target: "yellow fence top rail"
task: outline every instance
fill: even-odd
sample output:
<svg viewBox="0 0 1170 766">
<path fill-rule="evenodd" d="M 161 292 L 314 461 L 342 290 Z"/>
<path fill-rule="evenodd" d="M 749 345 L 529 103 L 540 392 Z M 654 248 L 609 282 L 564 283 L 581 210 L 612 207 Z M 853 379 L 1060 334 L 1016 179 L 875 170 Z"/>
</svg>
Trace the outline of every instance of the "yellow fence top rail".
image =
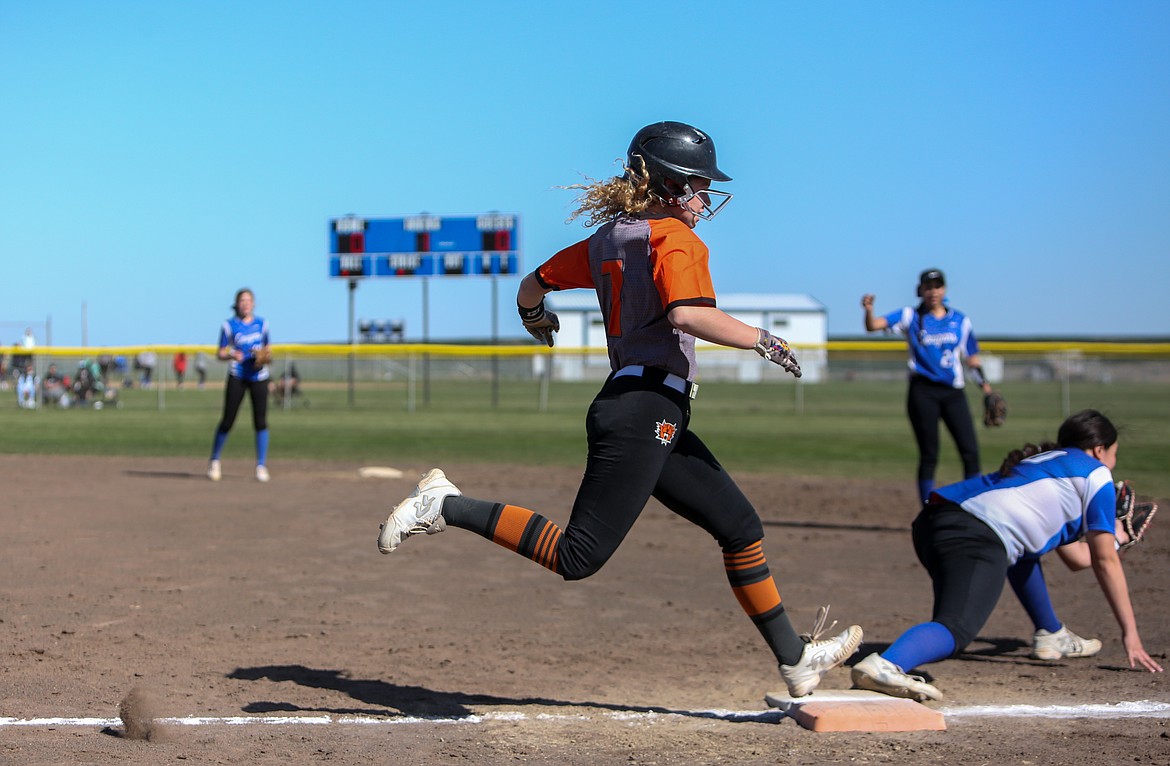
<svg viewBox="0 0 1170 766">
<path fill-rule="evenodd" d="M 421 355 L 425 354 L 450 357 L 518 357 L 555 354 L 606 354 L 605 348 L 581 347 L 559 347 L 552 349 L 537 345 L 487 345 L 425 344 L 290 344 L 273 344 L 272 349 L 276 357 L 337 357 L 341 356 L 376 357 Z M 1170 356 L 1170 343 L 1139 342 L 1053 341 L 989 341 L 981 344 L 983 353 L 1018 354 L 1076 353 L 1087 355 L 1114 356 Z M 125 346 L 48 346 L 31 349 L 32 354 L 63 357 L 134 356 L 143 352 L 154 352 L 158 354 L 195 353 L 202 352 L 213 356 L 217 348 L 211 345 L 152 344 Z M 888 352 L 905 350 L 905 342 L 900 340 L 877 340 L 873 341 L 832 341 L 821 344 L 792 344 L 798 350 L 824 350 L 830 352 Z M 701 344 L 698 350 L 705 353 L 734 350 Z M 13 347 L 12 353 L 27 353 L 22 349 Z"/>
</svg>

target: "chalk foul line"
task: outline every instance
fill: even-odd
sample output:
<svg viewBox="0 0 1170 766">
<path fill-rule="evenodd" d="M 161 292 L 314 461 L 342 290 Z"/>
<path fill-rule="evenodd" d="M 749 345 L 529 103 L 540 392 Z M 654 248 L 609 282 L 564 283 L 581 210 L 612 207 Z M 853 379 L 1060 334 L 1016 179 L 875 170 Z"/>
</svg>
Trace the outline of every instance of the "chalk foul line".
<svg viewBox="0 0 1170 766">
<path fill-rule="evenodd" d="M 177 726 L 300 726 L 347 725 L 392 726 L 421 724 L 434 725 L 476 724 L 505 721 L 588 721 L 595 717 L 587 715 L 537 714 L 504 711 L 455 717 L 423 717 L 411 716 L 389 717 L 340 715 L 294 716 L 201 716 L 167 717 L 155 719 L 157 724 Z M 1144 700 L 1080 705 L 1016 705 L 947 707 L 940 710 L 946 718 L 1024 718 L 1035 717 L 1069 719 L 1122 718 L 1170 718 L 1170 702 Z M 651 723 L 684 716 L 743 722 L 776 723 L 787 715 L 780 710 L 770 709 L 765 711 L 737 711 L 719 710 L 676 712 L 601 712 L 600 717 L 632 723 Z M 0 728 L 11 727 L 51 728 L 56 727 L 117 727 L 123 723 L 119 718 L 91 717 L 46 717 L 32 718 L 0 717 Z"/>
</svg>

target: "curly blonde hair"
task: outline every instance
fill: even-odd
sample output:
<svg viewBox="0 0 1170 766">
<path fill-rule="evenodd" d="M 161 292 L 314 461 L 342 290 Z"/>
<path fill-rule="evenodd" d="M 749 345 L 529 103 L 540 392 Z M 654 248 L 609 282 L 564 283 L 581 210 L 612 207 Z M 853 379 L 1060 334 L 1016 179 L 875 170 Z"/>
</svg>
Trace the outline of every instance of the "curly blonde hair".
<svg viewBox="0 0 1170 766">
<path fill-rule="evenodd" d="M 589 179 L 590 183 L 569 185 L 558 188 L 582 191 L 577 200 L 577 207 L 565 222 L 570 222 L 579 217 L 586 216 L 585 226 L 590 227 L 610 221 L 622 214 L 632 215 L 643 212 L 658 200 L 650 191 L 648 174 L 643 161 L 641 171 L 636 171 L 622 163 L 623 175 L 613 177 L 605 181 Z"/>
</svg>

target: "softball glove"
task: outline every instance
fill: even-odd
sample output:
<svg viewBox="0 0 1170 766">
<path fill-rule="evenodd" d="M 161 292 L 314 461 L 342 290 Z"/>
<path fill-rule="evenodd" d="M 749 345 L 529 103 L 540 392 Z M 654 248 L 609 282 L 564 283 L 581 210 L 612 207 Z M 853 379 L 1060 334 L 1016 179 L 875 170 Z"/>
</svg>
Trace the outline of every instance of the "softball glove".
<svg viewBox="0 0 1170 766">
<path fill-rule="evenodd" d="M 1007 406 L 1005 398 L 998 391 L 993 391 L 984 397 L 984 425 L 987 427 L 1000 427 L 1005 423 L 1007 414 Z"/>
<path fill-rule="evenodd" d="M 1119 481 L 1115 483 L 1116 493 L 1116 517 L 1129 538 L 1127 542 L 1121 544 L 1119 549 L 1124 550 L 1134 546 L 1143 539 L 1151 524 L 1158 507 L 1155 503 L 1148 501 L 1138 501 L 1136 494 L 1128 481 Z"/>
</svg>

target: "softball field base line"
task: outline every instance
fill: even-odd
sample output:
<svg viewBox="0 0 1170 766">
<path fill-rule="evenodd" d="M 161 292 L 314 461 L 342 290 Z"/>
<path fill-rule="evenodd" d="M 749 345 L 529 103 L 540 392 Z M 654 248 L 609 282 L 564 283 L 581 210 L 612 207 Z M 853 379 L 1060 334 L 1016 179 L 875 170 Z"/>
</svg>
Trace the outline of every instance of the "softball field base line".
<svg viewBox="0 0 1170 766">
<path fill-rule="evenodd" d="M 425 724 L 432 725 L 477 724 L 502 721 L 544 721 L 589 720 L 591 716 L 579 715 L 530 714 L 519 712 L 501 712 L 452 718 L 333 716 L 205 716 L 167 717 L 156 719 L 159 724 L 181 726 L 237 726 L 256 725 L 279 726 L 353 725 L 388 726 Z M 1014 718 L 1042 717 L 1049 718 L 1146 718 L 1163 719 L 1170 718 L 1170 702 L 1143 700 L 1096 704 L 1039 706 L 1022 705 L 948 707 L 938 710 L 945 718 L 973 718 L 977 717 Z M 778 723 L 788 716 L 778 709 L 764 711 L 736 711 L 716 710 L 681 713 L 635 712 L 606 713 L 602 717 L 631 722 L 660 723 L 683 715 L 739 722 Z M 30 718 L 0 717 L 0 729 L 8 727 L 115 727 L 123 725 L 121 719 L 102 717 L 50 717 Z M 823 700 L 829 697 L 828 693 L 818 692 L 816 697 Z"/>
</svg>

